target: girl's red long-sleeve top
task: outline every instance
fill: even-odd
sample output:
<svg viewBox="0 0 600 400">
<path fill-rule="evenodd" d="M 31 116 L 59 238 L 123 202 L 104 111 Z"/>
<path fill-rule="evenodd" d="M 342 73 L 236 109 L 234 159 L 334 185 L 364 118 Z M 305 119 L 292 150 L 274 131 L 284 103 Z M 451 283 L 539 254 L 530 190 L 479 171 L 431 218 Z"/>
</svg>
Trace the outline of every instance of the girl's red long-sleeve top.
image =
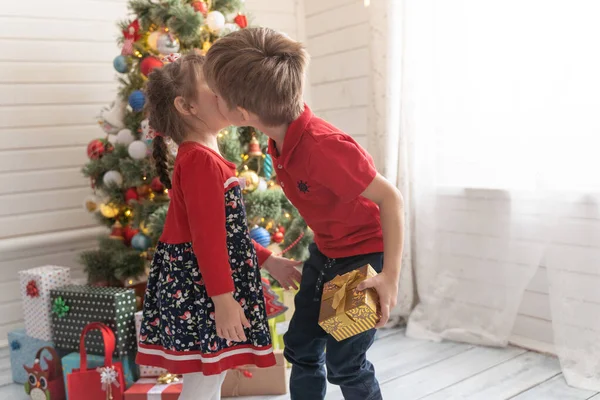
<svg viewBox="0 0 600 400">
<path fill-rule="evenodd" d="M 172 188 L 169 193 L 171 198 L 163 233 L 160 240 L 164 243 L 173 244 L 191 243 L 209 296 L 211 297 L 234 291 L 234 285 L 227 244 L 227 236 L 226 193 L 239 185 L 235 164 L 227 161 L 214 151 L 196 142 L 183 142 L 179 148 L 175 163 L 172 180 Z M 252 240 L 258 257 L 258 261 L 261 266 L 272 253 Z"/>
</svg>

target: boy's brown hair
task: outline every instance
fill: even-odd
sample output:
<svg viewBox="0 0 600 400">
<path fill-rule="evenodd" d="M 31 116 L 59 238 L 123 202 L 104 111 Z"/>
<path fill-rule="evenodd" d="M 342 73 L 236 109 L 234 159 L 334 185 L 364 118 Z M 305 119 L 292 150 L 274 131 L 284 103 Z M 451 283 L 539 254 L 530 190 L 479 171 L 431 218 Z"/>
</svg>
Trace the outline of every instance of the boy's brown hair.
<svg viewBox="0 0 600 400">
<path fill-rule="evenodd" d="M 268 28 L 246 28 L 230 34 L 216 41 L 207 53 L 204 68 L 204 72 L 208 85 L 224 99 L 231 110 L 239 106 L 257 115 L 264 124 L 271 126 L 286 124 L 298 118 L 303 111 L 304 106 L 303 97 L 304 76 L 309 57 L 302 44 L 291 39 L 285 35 Z"/>
</svg>

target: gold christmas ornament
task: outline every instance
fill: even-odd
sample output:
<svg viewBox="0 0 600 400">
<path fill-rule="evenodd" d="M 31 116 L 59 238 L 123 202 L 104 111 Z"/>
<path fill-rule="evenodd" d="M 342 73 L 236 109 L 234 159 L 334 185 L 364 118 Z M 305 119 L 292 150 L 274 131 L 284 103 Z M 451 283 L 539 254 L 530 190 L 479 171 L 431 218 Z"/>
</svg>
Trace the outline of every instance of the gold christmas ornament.
<svg viewBox="0 0 600 400">
<path fill-rule="evenodd" d="M 253 192 L 258 187 L 259 183 L 259 177 L 255 171 L 249 170 L 244 170 L 239 173 L 239 177 L 243 179 L 245 179 L 245 190 L 249 192 Z"/>
<path fill-rule="evenodd" d="M 204 55 L 206 54 L 212 45 L 210 41 L 205 41 L 202 46 L 202 51 Z"/>
<path fill-rule="evenodd" d="M 119 207 L 118 207 L 113 204 L 101 204 L 100 207 L 100 213 L 106 218 L 114 218 L 118 215 L 120 210 Z"/>
<path fill-rule="evenodd" d="M 98 211 L 99 207 L 100 199 L 95 195 L 88 195 L 84 201 L 84 207 L 87 212 L 92 213 Z"/>
</svg>

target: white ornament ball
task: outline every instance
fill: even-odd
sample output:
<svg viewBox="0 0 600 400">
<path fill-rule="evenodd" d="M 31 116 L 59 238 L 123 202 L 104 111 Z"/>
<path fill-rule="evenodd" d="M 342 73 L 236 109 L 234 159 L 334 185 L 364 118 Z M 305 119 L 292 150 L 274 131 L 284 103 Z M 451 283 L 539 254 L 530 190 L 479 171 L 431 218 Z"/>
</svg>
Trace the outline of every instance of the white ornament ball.
<svg viewBox="0 0 600 400">
<path fill-rule="evenodd" d="M 152 50 L 157 51 L 158 40 L 162 33 L 161 31 L 153 31 L 148 37 L 147 41 L 148 45 Z"/>
<path fill-rule="evenodd" d="M 134 141 L 135 141 L 135 138 L 131 130 L 127 129 L 121 129 L 116 136 L 116 143 L 128 146 Z"/>
<path fill-rule="evenodd" d="M 140 140 L 136 140 L 131 143 L 128 148 L 128 152 L 129 154 L 133 159 L 140 160 L 146 157 L 148 149 L 147 144 Z"/>
<path fill-rule="evenodd" d="M 218 32 L 225 27 L 225 18 L 223 14 L 221 12 L 217 11 L 212 11 L 207 15 L 206 22 L 206 23 L 211 30 L 215 32 Z"/>
<path fill-rule="evenodd" d="M 167 55 L 173 53 L 177 53 L 180 48 L 180 44 L 178 39 L 171 35 L 167 33 L 162 33 L 159 37 L 157 41 L 157 50 L 162 54 Z"/>
<path fill-rule="evenodd" d="M 108 185 L 113 184 L 117 186 L 121 186 L 123 182 L 123 178 L 121 174 L 117 171 L 112 170 L 107 172 L 106 172 L 103 177 L 103 181 L 104 185 Z"/>
<path fill-rule="evenodd" d="M 109 143 L 112 143 L 110 144 L 115 145 L 117 142 L 117 135 L 108 135 L 108 139 L 107 139 Z"/>
<path fill-rule="evenodd" d="M 231 23 L 226 23 L 223 28 L 219 33 L 223 36 L 230 34 L 230 33 L 238 31 L 240 28 L 237 24 Z"/>
<path fill-rule="evenodd" d="M 265 191 L 268 189 L 268 185 L 266 179 L 262 177 L 259 178 L 259 183 L 257 187 L 257 190 L 260 191 Z"/>
</svg>

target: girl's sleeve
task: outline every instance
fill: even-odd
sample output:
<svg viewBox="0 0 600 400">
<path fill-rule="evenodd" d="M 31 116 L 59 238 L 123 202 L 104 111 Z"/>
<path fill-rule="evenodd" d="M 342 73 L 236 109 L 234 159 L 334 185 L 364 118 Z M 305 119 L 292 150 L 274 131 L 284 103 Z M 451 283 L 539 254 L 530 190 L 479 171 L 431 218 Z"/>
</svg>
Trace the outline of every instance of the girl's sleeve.
<svg viewBox="0 0 600 400">
<path fill-rule="evenodd" d="M 252 240 L 253 246 L 254 244 L 255 249 L 258 259 L 259 265 L 262 266 L 267 259 L 272 255 L 272 252 L 256 242 L 256 241 Z"/>
<path fill-rule="evenodd" d="M 196 256 L 208 295 L 212 297 L 234 291 L 234 286 L 227 245 L 224 185 L 224 180 L 221 170 L 212 159 L 205 155 L 192 153 L 181 163 L 180 176 L 180 182 L 186 208 L 193 249 Z"/>
</svg>

